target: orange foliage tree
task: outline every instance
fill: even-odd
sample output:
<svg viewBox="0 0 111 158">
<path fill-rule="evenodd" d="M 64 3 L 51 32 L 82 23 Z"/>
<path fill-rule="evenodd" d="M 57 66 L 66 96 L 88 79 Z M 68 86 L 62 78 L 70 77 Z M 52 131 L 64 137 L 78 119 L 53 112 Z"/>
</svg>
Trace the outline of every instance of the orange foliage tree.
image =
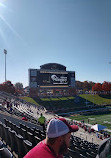
<svg viewBox="0 0 111 158">
<path fill-rule="evenodd" d="M 104 81 L 103 85 L 102 83 L 102 88 L 105 93 L 106 91 L 106 94 L 109 94 L 111 90 L 111 82 L 108 82 Z"/>
<path fill-rule="evenodd" d="M 7 81 L 1 84 L 0 85 L 0 90 L 8 93 L 14 94 L 15 93 L 15 89 L 12 83 L 10 82 L 12 81 Z"/>
<path fill-rule="evenodd" d="M 102 84 L 101 83 L 97 83 L 92 86 L 92 91 L 96 91 L 97 93 L 101 93 L 102 89 Z"/>
</svg>

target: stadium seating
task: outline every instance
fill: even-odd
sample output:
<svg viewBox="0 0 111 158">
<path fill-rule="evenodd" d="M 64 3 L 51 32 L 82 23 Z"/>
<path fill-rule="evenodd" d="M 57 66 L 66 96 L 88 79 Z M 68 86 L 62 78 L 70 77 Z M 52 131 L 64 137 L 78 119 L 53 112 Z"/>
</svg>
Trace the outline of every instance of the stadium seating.
<svg viewBox="0 0 111 158">
<path fill-rule="evenodd" d="M 19 158 L 23 157 L 26 153 L 25 149 L 24 148 L 23 141 L 23 137 L 22 136 L 18 134 L 18 136 L 16 133 L 16 140 L 17 144 L 16 142 L 17 148 L 17 152 L 18 158 Z"/>
<path fill-rule="evenodd" d="M 28 151 L 32 149 L 32 147 L 33 147 L 31 142 L 27 140 L 23 140 L 23 145 L 25 149 L 25 156 L 28 152 Z"/>
<path fill-rule="evenodd" d="M 0 158 L 13 158 L 13 156 L 11 152 L 6 148 L 5 149 L 4 147 L 0 149 Z"/>
<path fill-rule="evenodd" d="M 45 133 L 41 131 L 38 128 L 37 131 L 35 127 L 32 128 L 32 129 L 24 124 L 20 123 L 20 126 L 18 126 L 11 121 L 6 119 L 5 117 L 4 119 L 3 118 L 4 122 L 5 123 L 0 122 L 0 136 L 7 146 L 8 145 L 10 147 L 10 151 L 13 152 L 15 152 L 18 156 L 18 158 L 21 158 L 22 157 L 31 149 L 38 143 L 43 139 L 45 138 Z M 1 145 L 2 147 L 2 142 Z"/>
<path fill-rule="evenodd" d="M 10 126 L 10 128 L 9 126 L 8 129 L 6 125 L 1 123 L 3 128 L 3 130 L 5 134 L 3 138 L 10 146 L 12 151 L 15 151 L 16 154 L 18 154 L 18 157 L 22 157 L 24 155 L 32 148 L 43 139 L 45 138 L 45 134 L 44 132 L 39 130 L 39 129 L 31 128 L 21 123 L 20 122 L 20 126 L 23 128 L 18 128 L 16 125 L 12 126 L 13 124 L 13 122 L 7 120 L 7 121 L 4 118 L 4 122 L 6 122 L 6 124 Z M 93 158 L 96 156 L 97 152 L 98 146 L 94 144 L 87 141 L 85 141 L 80 138 L 75 136 L 71 136 L 71 145 L 69 149 L 68 148 L 68 153 L 65 155 L 64 156 L 72 158 L 76 156 L 76 157 L 85 158 L 85 157 L 88 158 L 88 157 Z M 7 131 L 9 132 L 8 135 L 11 141 L 10 144 L 8 139 L 7 141 L 6 135 Z M 15 129 L 16 130 L 12 130 L 14 129 L 14 127 Z M 11 126 L 13 129 L 11 129 Z M 1 131 L 1 127 L 0 129 Z M 16 145 L 16 149 L 15 147 Z"/>
<path fill-rule="evenodd" d="M 1 148 L 5 147 L 4 143 L 0 140 L 0 148 Z"/>
<path fill-rule="evenodd" d="M 0 152 L 0 157 L 2 154 L 2 157 L 7 154 L 9 158 L 15 157 L 14 156 L 14 154 L 17 154 L 18 158 L 21 158 L 31 149 L 42 140 L 45 138 L 45 132 L 40 129 L 42 129 L 37 123 L 37 119 L 35 119 L 36 114 L 31 112 L 39 110 L 36 107 L 22 101 L 22 103 L 18 98 L 18 105 L 14 104 L 13 114 L 10 115 L 9 110 L 7 110 L 4 106 L 3 109 L 0 105 L 0 109 L 3 113 L 4 112 L 8 114 L 6 115 L 2 115 L 3 117 L 0 118 L 0 139 L 1 137 L 0 143 L 0 147 L 1 151 Z M 67 152 L 64 156 L 64 158 L 92 158 L 96 157 L 98 146 L 93 143 L 91 143 L 80 138 L 81 137 L 71 136 L 71 145 Z M 2 99 L 7 99 L 11 98 L 13 101 L 13 96 L 8 95 L 5 93 L 0 96 L 0 102 L 2 102 Z M 32 122 L 33 122 L 33 124 L 28 122 L 23 121 L 19 119 L 15 119 L 17 118 L 25 116 L 26 115 L 29 121 Z M 65 102 L 66 104 L 68 103 L 62 100 L 59 102 L 63 103 L 66 107 Z M 55 103 L 50 98 L 51 103 Z M 13 115 L 17 117 L 15 117 L 13 119 Z M 53 104 L 50 107 L 53 108 L 52 106 Z M 58 106 L 58 108 L 62 108 L 60 107 Z M 24 116 L 24 112 L 25 110 L 25 114 Z M 60 99 L 59 97 L 58 101 Z M 6 116 L 6 118 L 4 117 L 5 116 Z"/>
</svg>

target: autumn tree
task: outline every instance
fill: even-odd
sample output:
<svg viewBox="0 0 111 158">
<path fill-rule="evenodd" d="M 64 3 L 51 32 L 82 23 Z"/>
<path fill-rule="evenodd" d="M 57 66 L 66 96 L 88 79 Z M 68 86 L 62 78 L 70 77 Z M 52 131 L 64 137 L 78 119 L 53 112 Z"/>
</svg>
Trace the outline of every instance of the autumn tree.
<svg viewBox="0 0 111 158">
<path fill-rule="evenodd" d="M 92 90 L 92 87 L 95 83 L 91 81 L 86 81 L 82 82 L 80 81 L 76 81 L 76 90 L 79 90 L 88 91 Z"/>
<path fill-rule="evenodd" d="M 92 88 L 95 84 L 95 82 L 89 81 L 89 89 L 92 90 Z"/>
<path fill-rule="evenodd" d="M 76 89 L 79 90 L 83 90 L 83 82 L 79 81 L 76 81 Z"/>
<path fill-rule="evenodd" d="M 108 82 L 104 81 L 104 84 L 103 82 L 102 87 L 103 91 L 107 93 L 108 95 L 110 93 L 111 89 L 111 82 Z"/>
<path fill-rule="evenodd" d="M 0 85 L 0 90 L 3 91 L 4 91 L 8 93 L 14 94 L 15 93 L 15 89 L 12 83 L 10 82 L 12 81 L 7 81 L 1 84 Z"/>
<path fill-rule="evenodd" d="M 93 85 L 92 90 L 92 91 L 96 91 L 97 93 L 101 93 L 102 89 L 102 84 L 101 83 L 97 83 Z"/>
<path fill-rule="evenodd" d="M 19 94 L 23 94 L 23 84 L 19 82 L 18 82 L 14 85 L 15 87 L 16 93 Z"/>
<path fill-rule="evenodd" d="M 23 84 L 19 82 L 18 82 L 14 85 L 16 89 L 23 89 Z"/>
<path fill-rule="evenodd" d="M 88 81 L 84 81 L 83 83 L 83 87 L 84 91 L 88 91 L 91 90 L 91 87 L 89 82 Z"/>
</svg>

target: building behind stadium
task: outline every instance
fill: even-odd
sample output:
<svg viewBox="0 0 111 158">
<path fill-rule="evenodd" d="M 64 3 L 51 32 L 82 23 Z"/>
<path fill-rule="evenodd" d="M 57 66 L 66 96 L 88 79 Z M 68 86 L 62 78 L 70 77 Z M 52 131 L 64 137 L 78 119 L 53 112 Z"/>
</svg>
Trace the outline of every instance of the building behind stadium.
<svg viewBox="0 0 111 158">
<path fill-rule="evenodd" d="M 75 95 L 75 71 L 66 71 L 66 67 L 63 65 L 56 63 L 48 63 L 43 65 L 42 66 L 41 64 L 40 69 L 29 69 L 29 93 L 31 97 L 39 97 L 56 96 L 70 96 Z"/>
</svg>

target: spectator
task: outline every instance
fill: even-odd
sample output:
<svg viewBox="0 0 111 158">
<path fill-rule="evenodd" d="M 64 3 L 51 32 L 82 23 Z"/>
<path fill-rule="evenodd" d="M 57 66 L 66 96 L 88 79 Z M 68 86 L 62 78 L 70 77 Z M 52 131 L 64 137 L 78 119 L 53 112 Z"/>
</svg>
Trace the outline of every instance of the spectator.
<svg viewBox="0 0 111 158">
<path fill-rule="evenodd" d="M 9 107 L 10 102 L 7 101 L 6 105 L 7 103 L 7 110 Z"/>
<path fill-rule="evenodd" d="M 45 131 L 45 120 L 46 120 L 44 116 L 43 116 L 41 112 L 41 116 L 38 118 L 38 122 L 42 127 L 43 125 L 43 131 Z"/>
<path fill-rule="evenodd" d="M 98 132 L 96 132 L 96 136 L 98 139 L 99 135 L 98 137 Z"/>
<path fill-rule="evenodd" d="M 68 147 L 69 147 L 71 132 L 74 132 L 78 130 L 78 126 L 74 125 L 69 125 L 67 121 L 63 118 L 58 118 L 56 119 L 51 119 L 47 127 L 46 135 L 46 139 L 42 141 L 31 150 L 28 152 L 24 158 L 46 158 L 44 157 L 51 158 L 63 158 L 63 153 L 66 152 Z"/>
<path fill-rule="evenodd" d="M 91 128 L 89 126 L 88 131 L 90 134 L 91 132 Z"/>
<path fill-rule="evenodd" d="M 85 126 L 84 125 L 84 130 L 87 131 L 87 127 Z"/>
<path fill-rule="evenodd" d="M 89 123 L 89 117 L 88 119 L 88 125 Z"/>
<path fill-rule="evenodd" d="M 28 119 L 26 117 L 22 117 L 22 120 L 27 121 Z"/>
<path fill-rule="evenodd" d="M 111 158 L 111 138 L 107 138 L 103 140 L 100 144 L 98 150 L 98 156 L 97 154 L 96 158 Z"/>
</svg>

